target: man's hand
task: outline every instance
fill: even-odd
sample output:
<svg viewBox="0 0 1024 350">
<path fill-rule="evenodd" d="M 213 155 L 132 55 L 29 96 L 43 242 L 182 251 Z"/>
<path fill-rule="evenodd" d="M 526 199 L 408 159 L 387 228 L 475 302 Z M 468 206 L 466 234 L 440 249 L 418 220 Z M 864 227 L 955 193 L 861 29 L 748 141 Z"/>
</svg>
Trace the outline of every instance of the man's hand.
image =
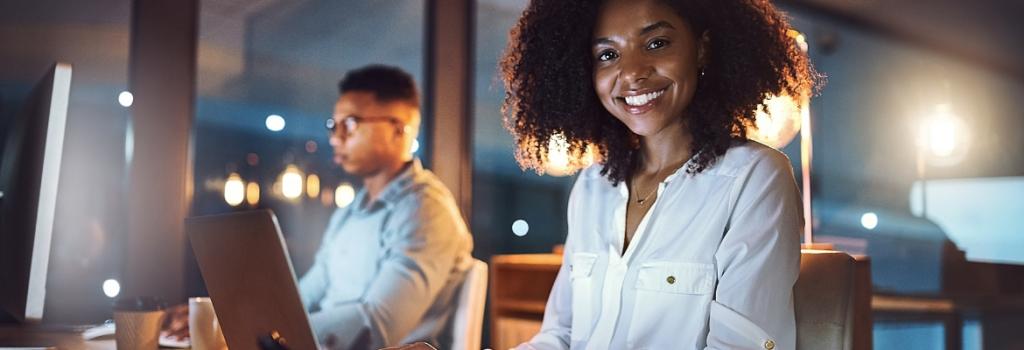
<svg viewBox="0 0 1024 350">
<path fill-rule="evenodd" d="M 166 311 L 167 312 L 162 329 L 162 335 L 181 340 L 184 339 L 189 338 L 189 308 L 188 304 L 180 304 L 168 308 Z"/>
</svg>

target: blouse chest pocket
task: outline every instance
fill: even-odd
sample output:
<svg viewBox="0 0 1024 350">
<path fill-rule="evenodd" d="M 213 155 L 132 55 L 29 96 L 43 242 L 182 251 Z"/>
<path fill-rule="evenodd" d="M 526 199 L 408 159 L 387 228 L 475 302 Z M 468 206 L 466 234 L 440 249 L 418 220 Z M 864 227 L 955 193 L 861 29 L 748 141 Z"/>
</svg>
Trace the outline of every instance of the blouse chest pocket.
<svg viewBox="0 0 1024 350">
<path fill-rule="evenodd" d="M 572 326 L 570 334 L 573 341 L 585 339 L 589 337 L 594 320 L 594 293 L 593 270 L 597 261 L 598 255 L 593 253 L 574 253 L 571 258 L 570 263 L 570 273 L 572 289 Z"/>
<path fill-rule="evenodd" d="M 633 349 L 701 348 L 706 334 L 699 332 L 678 330 L 696 330 L 705 329 L 707 317 L 715 286 L 716 274 L 714 265 L 708 264 L 683 262 L 646 262 L 639 267 L 635 287 L 632 317 L 627 336 L 627 346 Z M 666 337 L 667 333 L 675 336 Z"/>
<path fill-rule="evenodd" d="M 715 271 L 712 264 L 692 263 L 660 262 L 644 263 L 639 270 L 636 286 L 636 290 L 682 294 L 707 294 L 713 291 L 715 279 Z"/>
</svg>

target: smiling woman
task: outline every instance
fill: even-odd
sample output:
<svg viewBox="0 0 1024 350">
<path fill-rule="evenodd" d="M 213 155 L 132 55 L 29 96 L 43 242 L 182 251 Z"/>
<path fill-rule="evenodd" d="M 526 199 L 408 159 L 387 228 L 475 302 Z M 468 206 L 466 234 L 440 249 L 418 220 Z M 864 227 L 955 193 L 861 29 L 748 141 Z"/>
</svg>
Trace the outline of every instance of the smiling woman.
<svg viewBox="0 0 1024 350">
<path fill-rule="evenodd" d="M 549 139 L 564 139 L 570 154 L 580 155 L 596 147 L 602 166 L 584 170 L 578 178 L 568 204 L 568 231 L 564 260 L 549 299 L 541 332 L 520 349 L 606 348 L 737 348 L 792 349 L 797 345 L 792 292 L 799 268 L 799 242 L 802 220 L 800 201 L 789 160 L 779 151 L 746 139 L 760 103 L 773 94 L 809 98 L 816 77 L 806 55 L 789 36 L 790 26 L 767 0 L 618 0 L 594 1 L 534 0 L 524 12 L 514 30 L 501 66 L 507 92 L 504 107 L 506 125 L 518 143 L 517 156 L 521 166 L 544 169 Z"/>
<path fill-rule="evenodd" d="M 662 12 L 645 13 L 642 6 L 625 4 L 623 16 L 608 18 L 615 21 L 635 24 L 633 38 L 637 47 L 617 48 L 650 52 L 643 59 L 660 59 L 669 66 L 659 66 L 654 83 L 669 84 L 670 77 L 678 80 L 672 89 L 685 89 L 686 100 L 673 102 L 674 108 L 685 106 L 685 112 L 672 114 L 678 119 L 686 119 L 693 140 L 685 148 L 698 157 L 689 169 L 695 173 L 709 166 L 727 150 L 732 140 L 745 138 L 748 127 L 754 122 L 756 108 L 770 95 L 809 96 L 818 78 L 809 64 L 807 56 L 786 33 L 790 28 L 784 17 L 765 0 L 744 1 L 677 1 L 653 2 Z M 526 168 L 543 169 L 548 138 L 564 131 L 574 154 L 583 151 L 588 144 L 597 145 L 604 163 L 604 173 L 613 181 L 624 181 L 631 174 L 637 147 L 635 135 L 615 117 L 616 108 L 606 108 L 615 101 L 600 98 L 593 88 L 612 89 L 600 86 L 602 77 L 615 76 L 609 68 L 627 64 L 605 36 L 596 36 L 598 10 L 603 1 L 534 1 L 519 20 L 501 63 L 501 74 L 506 84 L 505 123 L 517 141 L 517 158 Z M 658 23 L 640 22 L 657 13 L 675 13 L 677 19 Z M 698 62 L 698 53 L 705 56 Z M 621 43 L 626 37 L 615 38 Z"/>
</svg>

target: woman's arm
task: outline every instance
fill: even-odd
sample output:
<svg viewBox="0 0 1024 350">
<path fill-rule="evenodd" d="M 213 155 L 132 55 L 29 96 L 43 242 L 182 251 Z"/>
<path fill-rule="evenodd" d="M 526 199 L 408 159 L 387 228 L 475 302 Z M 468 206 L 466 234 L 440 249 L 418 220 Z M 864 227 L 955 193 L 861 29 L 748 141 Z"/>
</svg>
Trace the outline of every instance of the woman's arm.
<svg viewBox="0 0 1024 350">
<path fill-rule="evenodd" d="M 714 349 L 794 349 L 796 332 L 792 290 L 799 273 L 799 241 L 803 225 L 801 204 L 789 160 L 783 154 L 771 149 L 764 149 L 744 175 L 737 178 L 734 192 L 737 199 L 723 239 L 715 255 L 718 280 L 715 299 L 711 307 L 707 348 Z"/>
</svg>

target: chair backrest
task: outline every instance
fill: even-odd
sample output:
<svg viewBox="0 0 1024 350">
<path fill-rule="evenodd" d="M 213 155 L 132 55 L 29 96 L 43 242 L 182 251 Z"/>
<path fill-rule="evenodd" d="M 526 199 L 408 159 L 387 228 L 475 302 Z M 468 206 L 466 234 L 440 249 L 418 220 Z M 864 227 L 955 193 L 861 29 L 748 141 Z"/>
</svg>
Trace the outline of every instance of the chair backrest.
<svg viewBox="0 0 1024 350">
<path fill-rule="evenodd" d="M 453 315 L 454 319 L 452 326 L 452 345 L 451 350 L 481 350 L 481 343 L 484 311 L 486 299 L 486 291 L 488 283 L 488 267 L 485 262 L 475 259 L 472 266 L 468 271 L 462 286 L 458 292 L 456 309 Z"/>
<path fill-rule="evenodd" d="M 797 349 L 803 350 L 816 349 L 827 349 L 848 350 L 870 348 L 870 329 L 860 329 L 870 327 L 870 296 L 861 295 L 866 289 L 870 294 L 870 274 L 860 266 L 860 262 L 844 252 L 819 250 L 803 250 L 801 255 L 800 274 L 794 289 L 795 312 L 797 327 Z M 865 332 L 869 337 L 863 340 Z M 865 259 L 863 265 L 868 265 Z"/>
</svg>

